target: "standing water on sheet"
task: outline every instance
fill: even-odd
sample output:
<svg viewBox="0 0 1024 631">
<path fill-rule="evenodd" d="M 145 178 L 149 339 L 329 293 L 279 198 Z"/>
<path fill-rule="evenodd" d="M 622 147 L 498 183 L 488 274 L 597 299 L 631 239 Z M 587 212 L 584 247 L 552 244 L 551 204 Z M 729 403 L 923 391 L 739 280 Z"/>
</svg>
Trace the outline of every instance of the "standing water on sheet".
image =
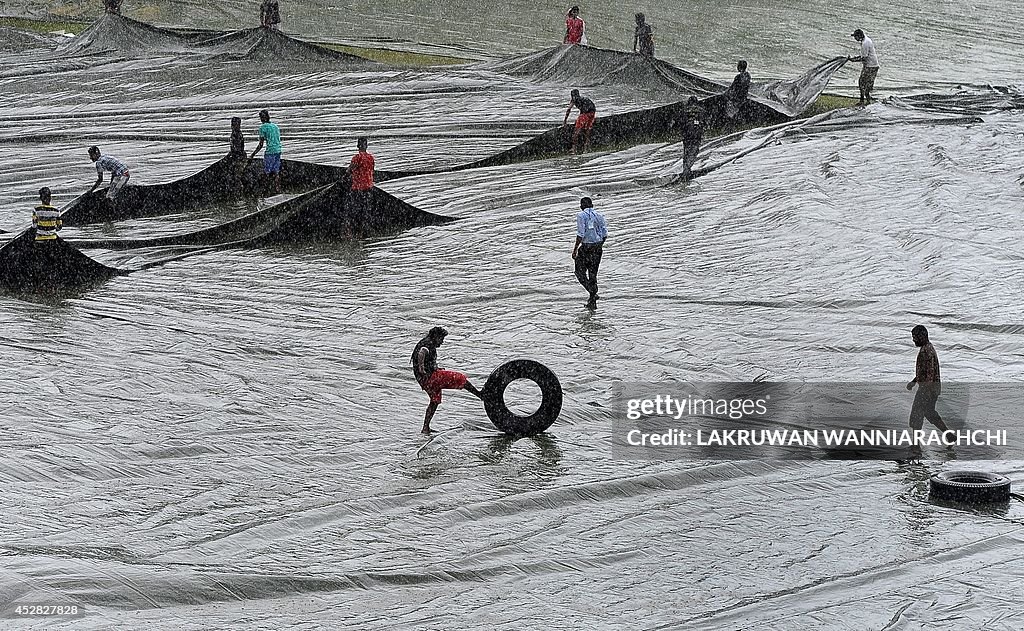
<svg viewBox="0 0 1024 631">
<path fill-rule="evenodd" d="M 460 221 L 346 245 L 214 251 L 138 272 L 56 303 L 0 296 L 0 370 L 3 602 L 76 602 L 87 614 L 59 629 L 397 628 L 879 629 L 896 620 L 907 627 L 1020 629 L 1024 620 L 1005 595 L 1019 592 L 1024 535 L 1019 502 L 1003 513 L 954 511 L 925 501 L 934 462 L 725 463 L 620 461 L 610 456 L 613 395 L 618 381 L 906 381 L 913 373 L 912 325 L 926 323 L 950 381 L 1017 381 L 1023 377 L 1024 112 L 1011 94 L 976 87 L 1017 85 L 1024 56 L 1010 2 L 981 3 L 676 3 L 654 0 L 643 7 L 654 26 L 660 56 L 701 75 L 725 79 L 741 56 L 758 76 L 790 77 L 853 47 L 849 32 L 861 26 L 875 39 L 883 63 L 878 92 L 953 94 L 957 83 L 972 85 L 961 100 L 891 100 L 838 115 L 845 125 L 807 127 L 685 185 L 660 186 L 658 176 L 682 157 L 681 145 L 663 144 L 387 182 L 380 188 L 420 208 Z M 8 163 L 0 173 L 0 228 L 12 233 L 25 227 L 39 186 L 49 185 L 62 206 L 92 185 L 96 173 L 84 150 L 94 143 L 131 164 L 134 184 L 164 183 L 198 171 L 226 153 L 229 117 L 241 115 L 252 151 L 257 110 L 267 106 L 282 128 L 285 157 L 345 166 L 359 135 L 368 134 L 379 168 L 442 168 L 495 154 L 562 122 L 568 88 L 463 68 L 348 72 L 283 64 L 266 73 L 240 65 L 204 68 L 170 57 L 0 78 L 0 138 Z M 507 55 L 559 42 L 563 5 L 459 2 L 282 2 L 285 31 L 315 40 L 391 38 Z M 447 391 L 433 426 L 446 432 L 429 443 L 418 432 L 427 399 L 410 374 L 411 347 L 438 323 L 450 329 L 439 364 L 466 372 L 478 386 L 505 360 L 529 356 L 554 369 L 566 394 L 561 416 L 548 435 L 515 441 L 497 434 L 472 395 Z M 598 311 L 587 311 L 570 262 L 576 208 L 588 194 L 609 223 Z M 255 2 L 125 4 L 125 14 L 149 21 L 224 29 L 250 25 Z M 66 238 L 153 236 L 221 222 L 244 210 L 228 206 L 193 215 L 65 229 Z M 628 48 L 632 8 L 604 0 L 583 7 L 592 44 Z M 591 90 L 605 112 L 639 109 L 643 98 L 612 85 Z M 103 261 L 131 268 L 151 252 L 94 252 Z M 517 384 L 510 395 L 524 412 L 537 404 L 538 393 Z M 1024 462 L 982 463 L 1023 483 Z M 7 12 L 59 3 L 8 1 Z M 945 123 L 944 116 L 979 115 L 982 122 Z M 841 88 L 856 85 L 851 67 L 837 77 Z"/>
</svg>

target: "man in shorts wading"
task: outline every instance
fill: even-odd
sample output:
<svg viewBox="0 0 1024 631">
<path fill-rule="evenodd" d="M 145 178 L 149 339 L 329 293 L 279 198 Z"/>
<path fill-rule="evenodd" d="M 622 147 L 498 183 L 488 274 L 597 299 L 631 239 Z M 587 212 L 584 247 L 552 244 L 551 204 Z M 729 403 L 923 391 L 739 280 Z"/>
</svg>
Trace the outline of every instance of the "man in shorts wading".
<svg viewBox="0 0 1024 631">
<path fill-rule="evenodd" d="M 249 159 L 254 159 L 257 153 L 266 145 L 263 162 L 263 169 L 264 177 L 272 177 L 274 182 L 274 189 L 276 193 L 280 193 L 280 179 L 282 144 L 280 130 L 277 125 L 271 122 L 270 115 L 267 110 L 263 110 L 258 113 L 261 121 L 259 129 L 259 142 Z"/>
<path fill-rule="evenodd" d="M 443 342 L 448 332 L 443 327 L 433 327 L 428 333 L 416 346 L 412 355 L 412 362 L 414 375 L 423 390 L 429 395 L 430 399 L 425 415 L 421 433 L 430 434 L 430 423 L 435 412 L 442 399 L 442 389 L 464 389 L 482 399 L 482 393 L 469 382 L 466 375 L 460 372 L 438 369 L 437 364 L 437 349 Z"/>
<path fill-rule="evenodd" d="M 110 155 L 102 155 L 100 150 L 97 146 L 93 146 L 88 149 L 89 158 L 95 163 L 98 176 L 96 181 L 87 193 L 93 193 L 103 182 L 103 170 L 110 171 L 111 175 L 111 182 L 105 197 L 113 202 L 130 179 L 129 169 L 126 164 L 120 160 Z"/>
<path fill-rule="evenodd" d="M 569 116 L 574 106 L 578 108 L 580 113 L 575 122 L 575 127 L 572 139 L 571 153 L 575 154 L 579 135 L 583 133 L 584 138 L 583 143 L 583 151 L 586 152 L 589 147 L 591 133 L 596 119 L 596 107 L 594 103 L 591 99 L 581 96 L 579 90 L 573 89 L 571 92 L 571 99 L 565 114 L 563 125 L 567 125 Z"/>
</svg>

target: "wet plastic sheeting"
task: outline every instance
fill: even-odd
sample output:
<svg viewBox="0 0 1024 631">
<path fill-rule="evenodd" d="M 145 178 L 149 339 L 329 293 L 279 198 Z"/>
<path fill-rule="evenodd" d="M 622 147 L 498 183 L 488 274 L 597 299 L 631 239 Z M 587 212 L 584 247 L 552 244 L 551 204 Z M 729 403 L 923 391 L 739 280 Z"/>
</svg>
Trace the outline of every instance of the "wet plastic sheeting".
<svg viewBox="0 0 1024 631">
<path fill-rule="evenodd" d="M 159 27 L 119 15 L 104 14 L 79 35 L 61 45 L 58 52 L 61 57 L 111 55 L 129 57 L 144 57 L 172 55 L 196 55 L 221 62 L 232 60 L 264 65 L 286 62 L 293 64 L 307 63 L 311 64 L 341 66 L 351 69 L 365 69 L 384 68 L 383 64 L 360 57 L 301 41 L 278 31 L 260 27 L 225 33 L 209 31 L 179 31 Z"/>
<path fill-rule="evenodd" d="M 566 45 L 533 53 L 513 56 L 500 61 L 479 63 L 476 67 L 528 78 L 532 80 L 558 83 L 573 88 L 602 85 L 617 85 L 623 88 L 674 100 L 684 100 L 683 96 L 696 96 L 702 99 L 725 92 L 730 85 L 704 78 L 659 59 L 648 59 L 628 52 L 607 50 L 585 46 Z M 847 61 L 845 57 L 838 57 L 817 65 L 795 79 L 752 83 L 749 98 L 788 116 L 798 116 L 822 93 L 834 73 L 844 66 Z"/>
<path fill-rule="evenodd" d="M 35 229 L 30 229 L 0 247 L 0 289 L 16 292 L 30 291 L 51 292 L 72 291 L 96 285 L 115 276 L 122 275 L 128 272 L 109 267 L 93 260 L 60 238 L 50 241 L 35 241 Z"/>
<path fill-rule="evenodd" d="M 72 242 L 79 247 L 118 250 L 165 247 L 200 246 L 251 247 L 274 244 L 336 243 L 345 240 L 395 234 L 414 228 L 444 224 L 456 219 L 422 211 L 377 188 L 370 190 L 368 208 L 362 209 L 351 204 L 348 187 L 342 183 L 326 186 L 289 200 L 215 226 L 187 233 L 137 239 L 85 239 Z"/>
<path fill-rule="evenodd" d="M 529 628 L 872 629 L 907 627 L 1019 629 L 1023 503 L 1000 511 L 961 511 L 927 503 L 927 479 L 941 467 L 886 462 L 797 464 L 616 461 L 609 442 L 615 383 L 625 380 L 909 380 L 915 356 L 908 329 L 927 324 L 948 380 L 1019 379 L 1022 224 L 1022 110 L 995 111 L 970 124 L 984 94 L 965 111 L 937 113 L 877 103 L 763 142 L 767 132 L 752 132 L 702 152 L 701 163 L 723 164 L 688 184 L 664 186 L 683 155 L 679 144 L 646 143 L 623 150 L 393 180 L 380 188 L 416 208 L 461 220 L 331 247 L 224 249 L 136 272 L 53 306 L 0 297 L 2 538 L 4 602 L 66 600 L 87 607 L 84 620 L 16 622 L 39 628 L 241 629 L 271 627 L 523 629 Z M 12 167 L 0 171 L 0 226 L 25 226 L 39 186 L 50 185 L 65 204 L 96 178 L 82 149 L 97 142 L 131 163 L 139 183 L 172 181 L 199 171 L 224 155 L 228 117 L 246 111 L 249 135 L 257 103 L 275 102 L 288 157 L 321 164 L 346 165 L 356 137 L 370 129 L 379 168 L 442 168 L 493 155 L 558 124 L 565 109 L 564 89 L 462 70 L 366 76 L 290 69 L 237 84 L 192 70 L 177 88 L 161 68 L 142 73 L 114 68 L 55 78 L 5 79 L 0 120 Z M 448 431 L 429 442 L 417 433 L 427 401 L 408 365 L 412 344 L 437 323 L 452 331 L 439 355 L 442 367 L 464 370 L 478 386 L 501 362 L 523 356 L 540 360 L 559 376 L 566 397 L 548 436 L 511 442 L 494 431 L 475 397 L 447 391 L 433 426 Z M 574 216 L 584 193 L 609 220 L 599 309 L 590 313 L 571 269 Z M 225 204 L 177 217 L 64 229 L 66 238 L 148 238 L 209 227 L 248 210 Z M 610 114 L 640 109 L 629 90 L 595 87 Z M 1022 462 L 986 462 L 970 466 L 997 471 L 1024 485 Z M 104 264 L 129 266 L 136 252 L 87 251 Z M 99 96 L 91 106 L 74 106 L 86 89 Z"/>
<path fill-rule="evenodd" d="M 176 53 L 183 54 L 189 52 L 197 38 L 184 36 L 176 32 L 118 15 L 103 14 L 83 32 L 62 45 L 58 52 L 63 55 L 86 55 L 109 54 L 135 55 Z"/>
<path fill-rule="evenodd" d="M 272 180 L 262 175 L 263 165 L 262 159 L 238 160 L 228 156 L 193 175 L 164 184 L 150 185 L 126 185 L 114 201 L 106 199 L 106 187 L 82 195 L 61 211 L 64 225 L 73 226 L 175 214 L 182 211 L 242 200 L 251 200 L 268 193 L 276 193 Z M 282 161 L 279 181 L 281 193 L 307 192 L 345 179 L 346 168 L 286 159 Z M 376 182 L 417 175 L 417 172 L 390 171 L 375 171 L 374 177 Z"/>
</svg>

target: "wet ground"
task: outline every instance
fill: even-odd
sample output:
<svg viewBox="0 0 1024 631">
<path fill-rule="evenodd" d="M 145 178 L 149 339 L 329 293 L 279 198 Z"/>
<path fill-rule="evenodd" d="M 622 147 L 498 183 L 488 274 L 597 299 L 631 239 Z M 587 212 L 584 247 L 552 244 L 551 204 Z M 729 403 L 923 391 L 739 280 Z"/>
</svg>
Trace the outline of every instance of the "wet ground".
<svg viewBox="0 0 1024 631">
<path fill-rule="evenodd" d="M 3 518 L 3 602 L 78 602 L 88 614 L 65 628 L 394 628 L 1019 629 L 1023 507 L 966 512 L 927 503 L 927 478 L 943 468 L 981 467 L 1024 483 L 1023 463 L 767 462 L 637 462 L 612 459 L 609 439 L 617 382 L 662 380 L 897 381 L 910 379 L 915 355 L 909 327 L 928 325 L 948 381 L 1018 381 L 1022 376 L 1021 231 L 1024 119 L 1011 70 L 1022 60 L 998 5 L 974 9 L 954 24 L 932 3 L 929 15 L 910 5 L 856 24 L 813 9 L 703 11 L 707 32 L 731 33 L 772 16 L 799 45 L 791 55 L 769 45 L 764 66 L 791 77 L 834 53 L 855 25 L 875 34 L 890 86 L 930 95 L 917 101 L 891 99 L 788 134 L 688 184 L 670 184 L 683 148 L 665 144 L 384 183 L 382 188 L 422 209 L 462 220 L 351 245 L 211 252 L 144 270 L 59 302 L 0 297 Z M 561 122 L 566 88 L 469 69 L 356 72 L 317 68 L 197 67 L 193 60 L 123 60 L 73 71 L 0 79 L 0 136 L 9 164 L 0 174 L 0 229 L 23 228 L 40 185 L 52 186 L 61 205 L 89 187 L 96 176 L 83 150 L 94 143 L 131 164 L 137 183 L 166 182 L 200 170 L 227 151 L 227 119 L 243 115 L 252 150 L 257 109 L 268 106 L 283 130 L 286 157 L 345 165 L 358 135 L 368 134 L 380 168 L 438 168 L 492 155 Z M 445 432 L 429 442 L 417 433 L 426 399 L 408 370 L 412 345 L 435 323 L 450 329 L 440 362 L 481 381 L 503 360 L 524 356 L 541 360 L 559 375 L 566 395 L 562 416 L 547 436 L 511 442 L 491 428 L 478 402 L 462 392 L 447 394 L 434 425 Z M 501 39 L 507 29 L 440 26 L 434 13 L 382 8 L 383 15 L 329 21 L 333 32 L 372 22 L 381 35 L 482 48 L 481 39 L 507 49 L 542 48 L 559 27 Z M 575 208 L 587 193 L 610 222 L 599 309 L 588 312 L 569 260 Z M 250 210 L 243 204 L 168 218 L 65 230 L 65 236 L 155 236 L 216 223 Z M 756 53 L 724 46 L 725 34 L 712 61 L 684 40 L 665 46 L 678 64 L 708 76 L 723 76 L 716 58 Z M 644 97 L 610 84 L 592 92 L 608 112 L 646 107 Z M 199 17 L 223 27 L 241 20 L 243 3 L 225 2 Z M 92 252 L 98 259 L 130 268 L 162 252 Z M 757 132 L 704 154 L 712 162 L 761 144 Z M 595 8 L 587 17 L 592 38 L 621 47 Z M 284 9 L 288 25 L 316 37 L 315 18 Z M 1007 88 L 955 90 L 945 79 Z M 414 20 L 424 35 L 393 33 Z M 198 5 L 178 5 L 193 26 Z M 698 3 L 672 18 L 686 25 Z M 906 35 L 912 22 L 929 36 Z"/>
</svg>

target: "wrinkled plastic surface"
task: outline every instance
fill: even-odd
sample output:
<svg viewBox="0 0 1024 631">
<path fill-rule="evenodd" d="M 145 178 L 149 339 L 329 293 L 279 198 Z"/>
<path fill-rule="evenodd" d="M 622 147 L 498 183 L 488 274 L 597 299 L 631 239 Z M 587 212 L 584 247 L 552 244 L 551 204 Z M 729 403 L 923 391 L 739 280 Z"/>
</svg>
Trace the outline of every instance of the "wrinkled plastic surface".
<svg viewBox="0 0 1024 631">
<path fill-rule="evenodd" d="M 724 93 L 729 86 L 697 75 L 659 59 L 648 59 L 632 53 L 583 46 L 565 45 L 525 55 L 516 55 L 500 61 L 479 63 L 477 67 L 528 78 L 532 80 L 558 83 L 576 88 L 601 85 L 615 85 L 645 94 L 656 94 L 675 100 L 683 100 L 687 96 L 706 97 Z M 754 83 L 750 87 L 750 99 L 791 117 L 801 114 L 823 91 L 834 73 L 844 66 L 847 61 L 845 57 L 838 57 L 822 63 L 793 79 Z"/>
<path fill-rule="evenodd" d="M 335 248 L 219 250 L 111 280 L 92 292 L 52 305 L 0 296 L 3 518 L 2 602 L 74 601 L 89 613 L 75 622 L 17 620 L 21 628 L 228 629 L 310 627 L 749 629 L 1019 629 L 1023 505 L 972 513 L 926 502 L 932 463 L 653 463 L 612 460 L 608 443 L 613 385 L 619 379 L 907 380 L 915 362 L 909 327 L 926 323 L 948 379 L 1020 379 L 1024 119 L 1010 87 L 1004 91 L 972 89 L 838 113 L 790 133 L 758 130 L 706 146 L 700 165 L 719 165 L 691 183 L 671 184 L 683 147 L 659 141 L 618 151 L 395 180 L 381 189 L 428 212 L 463 220 Z M 491 156 L 562 122 L 564 89 L 464 70 L 363 74 L 333 70 L 238 74 L 172 60 L 4 78 L 0 133 L 11 150 L 0 176 L 0 225 L 13 232 L 27 224 L 38 187 L 48 185 L 65 205 L 96 179 L 84 148 L 94 143 L 133 164 L 133 182 L 158 184 L 196 173 L 227 151 L 227 119 L 239 114 L 252 141 L 258 109 L 268 105 L 283 128 L 285 157 L 344 167 L 367 129 L 380 168 L 436 169 Z M 417 433 L 427 401 L 407 366 L 410 347 L 437 323 L 450 329 L 439 363 L 481 379 L 510 354 L 539 358 L 559 375 L 566 397 L 556 432 L 515 443 L 495 434 L 474 397 L 447 391 L 433 426 L 445 432 L 429 442 Z M 598 311 L 590 313 L 572 274 L 573 217 L 584 193 L 609 220 Z M 154 238 L 217 225 L 251 211 L 228 203 L 168 217 L 65 229 L 66 238 Z M 610 113 L 641 108 L 629 90 L 597 86 Z M 167 252 L 88 252 L 107 264 L 132 266 Z M 988 462 L 985 467 L 1024 485 L 1022 462 Z M 933 63 L 953 74 L 962 68 L 939 58 Z"/>
</svg>

